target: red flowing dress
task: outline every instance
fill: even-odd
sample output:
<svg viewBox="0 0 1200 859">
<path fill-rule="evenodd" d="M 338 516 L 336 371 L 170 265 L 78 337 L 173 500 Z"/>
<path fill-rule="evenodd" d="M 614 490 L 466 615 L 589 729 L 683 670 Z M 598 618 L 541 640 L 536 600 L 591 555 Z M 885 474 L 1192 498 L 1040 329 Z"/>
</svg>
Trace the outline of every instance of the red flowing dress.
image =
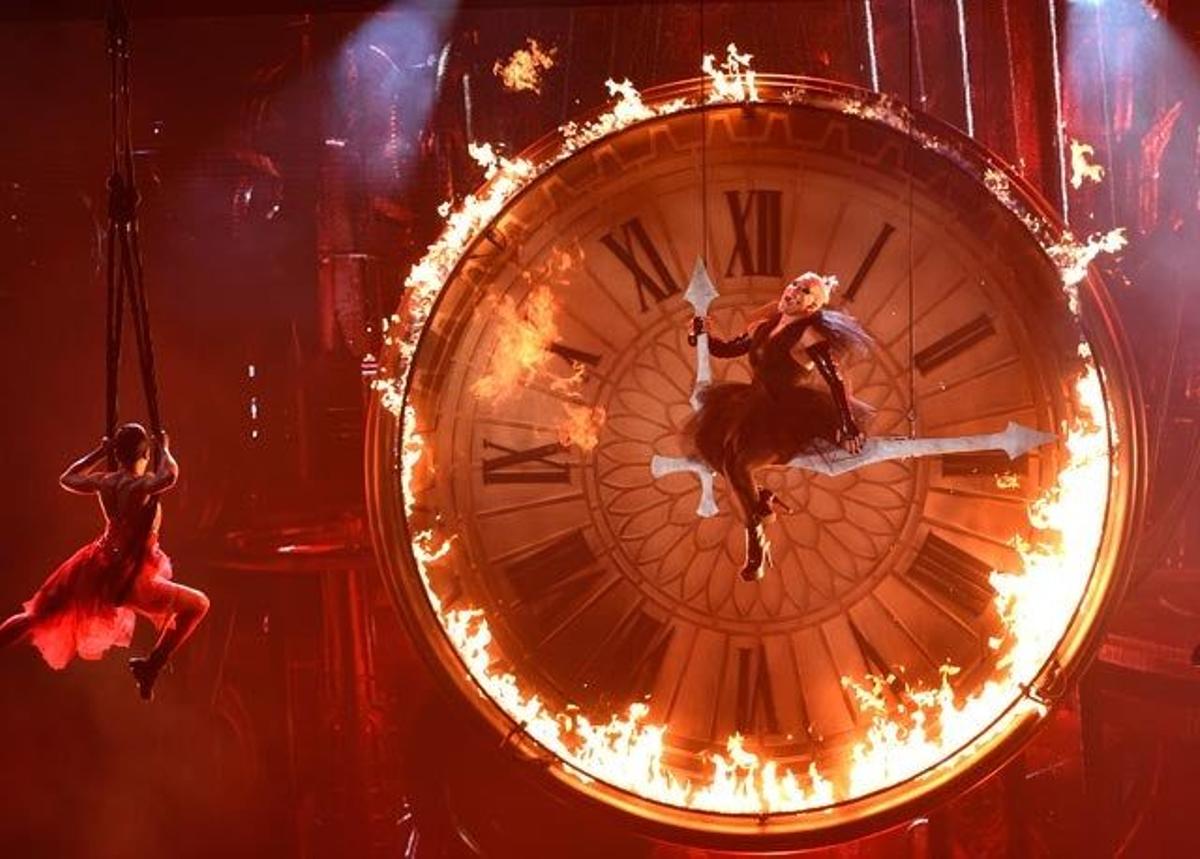
<svg viewBox="0 0 1200 859">
<path fill-rule="evenodd" d="M 68 558 L 46 580 L 24 607 L 31 618 L 30 640 L 50 667 L 61 670 L 76 656 L 91 660 L 99 659 L 112 646 L 129 646 L 137 613 L 150 618 L 159 628 L 170 622 L 173 614 L 168 583 L 172 575 L 170 559 L 159 547 L 155 525 L 157 502 L 153 497 L 130 523 L 110 520 L 103 534 Z"/>
</svg>

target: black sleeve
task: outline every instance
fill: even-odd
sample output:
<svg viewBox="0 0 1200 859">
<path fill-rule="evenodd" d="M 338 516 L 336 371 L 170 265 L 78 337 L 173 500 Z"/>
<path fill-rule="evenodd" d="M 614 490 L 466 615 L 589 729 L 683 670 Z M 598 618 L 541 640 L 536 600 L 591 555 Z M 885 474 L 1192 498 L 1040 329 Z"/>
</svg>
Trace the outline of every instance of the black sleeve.
<svg viewBox="0 0 1200 859">
<path fill-rule="evenodd" d="M 843 379 L 828 342 L 823 341 L 807 348 L 807 352 L 813 360 L 816 367 L 828 385 L 839 412 L 841 425 L 839 429 L 843 436 L 851 436 L 858 435 L 859 429 L 853 417 Z"/>
<path fill-rule="evenodd" d="M 709 355 L 720 358 L 734 358 L 747 354 L 751 347 L 751 338 L 749 334 L 745 333 L 731 340 L 724 340 L 709 332 L 708 341 Z"/>
</svg>

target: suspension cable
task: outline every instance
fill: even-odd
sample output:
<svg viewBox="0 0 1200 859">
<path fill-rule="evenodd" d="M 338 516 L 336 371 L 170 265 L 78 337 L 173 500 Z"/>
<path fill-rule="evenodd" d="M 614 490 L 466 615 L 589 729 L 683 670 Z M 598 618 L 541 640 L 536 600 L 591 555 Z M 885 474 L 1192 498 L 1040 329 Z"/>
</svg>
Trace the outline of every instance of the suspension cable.
<svg viewBox="0 0 1200 859">
<path fill-rule="evenodd" d="M 907 53 L 908 77 L 907 83 L 908 93 L 907 121 L 908 175 L 908 324 L 908 412 L 909 436 L 915 438 L 917 421 L 915 371 L 915 309 L 914 248 L 914 185 L 915 155 L 913 124 L 915 115 L 914 94 L 914 30 L 917 24 L 914 5 L 911 1 L 908 5 L 908 49 Z"/>
<path fill-rule="evenodd" d="M 162 430 L 152 341 L 136 210 L 138 205 L 132 132 L 129 24 L 119 0 L 111 0 L 107 19 L 107 40 L 110 64 L 110 111 L 112 146 L 111 172 L 108 181 L 109 202 L 108 211 L 109 222 L 106 267 L 107 308 L 106 313 L 106 434 L 111 437 L 115 431 L 119 417 L 119 380 L 125 306 L 130 310 L 138 353 L 139 365 L 151 430 L 157 434 Z"/>
<path fill-rule="evenodd" d="M 705 88 L 706 73 L 703 69 L 705 53 L 705 7 L 704 0 L 699 1 L 699 33 L 701 69 L 700 80 L 700 95 L 701 141 L 701 233 L 700 250 L 701 256 L 707 268 L 708 236 L 707 160 L 707 110 Z"/>
</svg>

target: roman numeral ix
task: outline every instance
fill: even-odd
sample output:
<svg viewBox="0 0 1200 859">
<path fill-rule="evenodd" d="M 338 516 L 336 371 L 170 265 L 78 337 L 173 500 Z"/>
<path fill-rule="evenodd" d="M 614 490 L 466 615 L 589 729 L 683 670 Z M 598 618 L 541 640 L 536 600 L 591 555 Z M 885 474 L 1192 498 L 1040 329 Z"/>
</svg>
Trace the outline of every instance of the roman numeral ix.
<svg viewBox="0 0 1200 859">
<path fill-rule="evenodd" d="M 526 449 L 516 449 L 485 439 L 483 443 L 485 450 L 500 451 L 499 455 L 483 458 L 482 463 L 482 477 L 484 485 L 505 484 L 529 484 L 570 483 L 569 464 L 553 458 L 565 454 L 565 449 L 560 443 L 555 442 Z"/>
</svg>

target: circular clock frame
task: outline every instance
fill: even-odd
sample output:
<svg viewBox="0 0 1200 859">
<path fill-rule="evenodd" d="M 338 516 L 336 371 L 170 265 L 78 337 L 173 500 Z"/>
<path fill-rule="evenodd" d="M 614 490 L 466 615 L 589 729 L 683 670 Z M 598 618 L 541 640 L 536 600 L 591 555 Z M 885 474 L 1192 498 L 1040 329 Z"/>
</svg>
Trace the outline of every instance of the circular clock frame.
<svg viewBox="0 0 1200 859">
<path fill-rule="evenodd" d="M 556 795 L 582 802 L 601 816 L 616 813 L 620 822 L 654 836 L 708 846 L 771 849 L 807 846 L 863 835 L 909 818 L 999 768 L 1031 738 L 1044 717 L 1028 709 L 980 745 L 971 744 L 919 776 L 877 792 L 812 811 L 754 815 L 698 811 L 662 804 L 592 779 L 584 779 L 525 733 L 474 681 L 430 604 L 410 549 L 400 468 L 401 422 L 374 397 L 368 415 L 366 449 L 367 498 L 375 546 L 392 596 L 413 639 L 435 675 L 500 737 L 517 758 L 528 761 L 535 780 Z M 1074 616 L 1029 695 L 1052 704 L 1077 678 L 1098 648 L 1103 620 L 1122 595 L 1144 494 L 1143 441 L 1140 400 L 1127 346 L 1105 287 L 1093 267 L 1079 287 L 1082 329 L 1102 376 L 1110 430 L 1121 443 L 1110 447 L 1112 459 L 1103 533 L 1092 573 Z M 946 169 L 964 171 L 979 180 L 988 173 L 1005 176 L 1014 217 L 1043 247 L 1063 230 L 1050 206 L 1027 183 L 976 142 L 935 119 L 898 111 L 886 98 L 845 85 L 781 75 L 760 75 L 757 82 L 761 100 L 776 105 L 851 113 L 859 121 L 890 127 L 897 134 L 916 136 L 945 160 Z M 689 81 L 653 88 L 642 95 L 645 105 L 655 105 L 695 95 L 701 84 Z M 559 135 L 551 134 L 522 154 L 533 163 L 546 162 L 562 144 Z M 397 364 L 397 349 L 392 345 L 380 358 L 384 369 Z M 724 104 L 686 107 L 681 114 L 731 106 Z M 1002 722 L 1017 704 L 1015 700 L 996 719 Z M 525 190 L 505 202 L 511 207 Z"/>
</svg>

